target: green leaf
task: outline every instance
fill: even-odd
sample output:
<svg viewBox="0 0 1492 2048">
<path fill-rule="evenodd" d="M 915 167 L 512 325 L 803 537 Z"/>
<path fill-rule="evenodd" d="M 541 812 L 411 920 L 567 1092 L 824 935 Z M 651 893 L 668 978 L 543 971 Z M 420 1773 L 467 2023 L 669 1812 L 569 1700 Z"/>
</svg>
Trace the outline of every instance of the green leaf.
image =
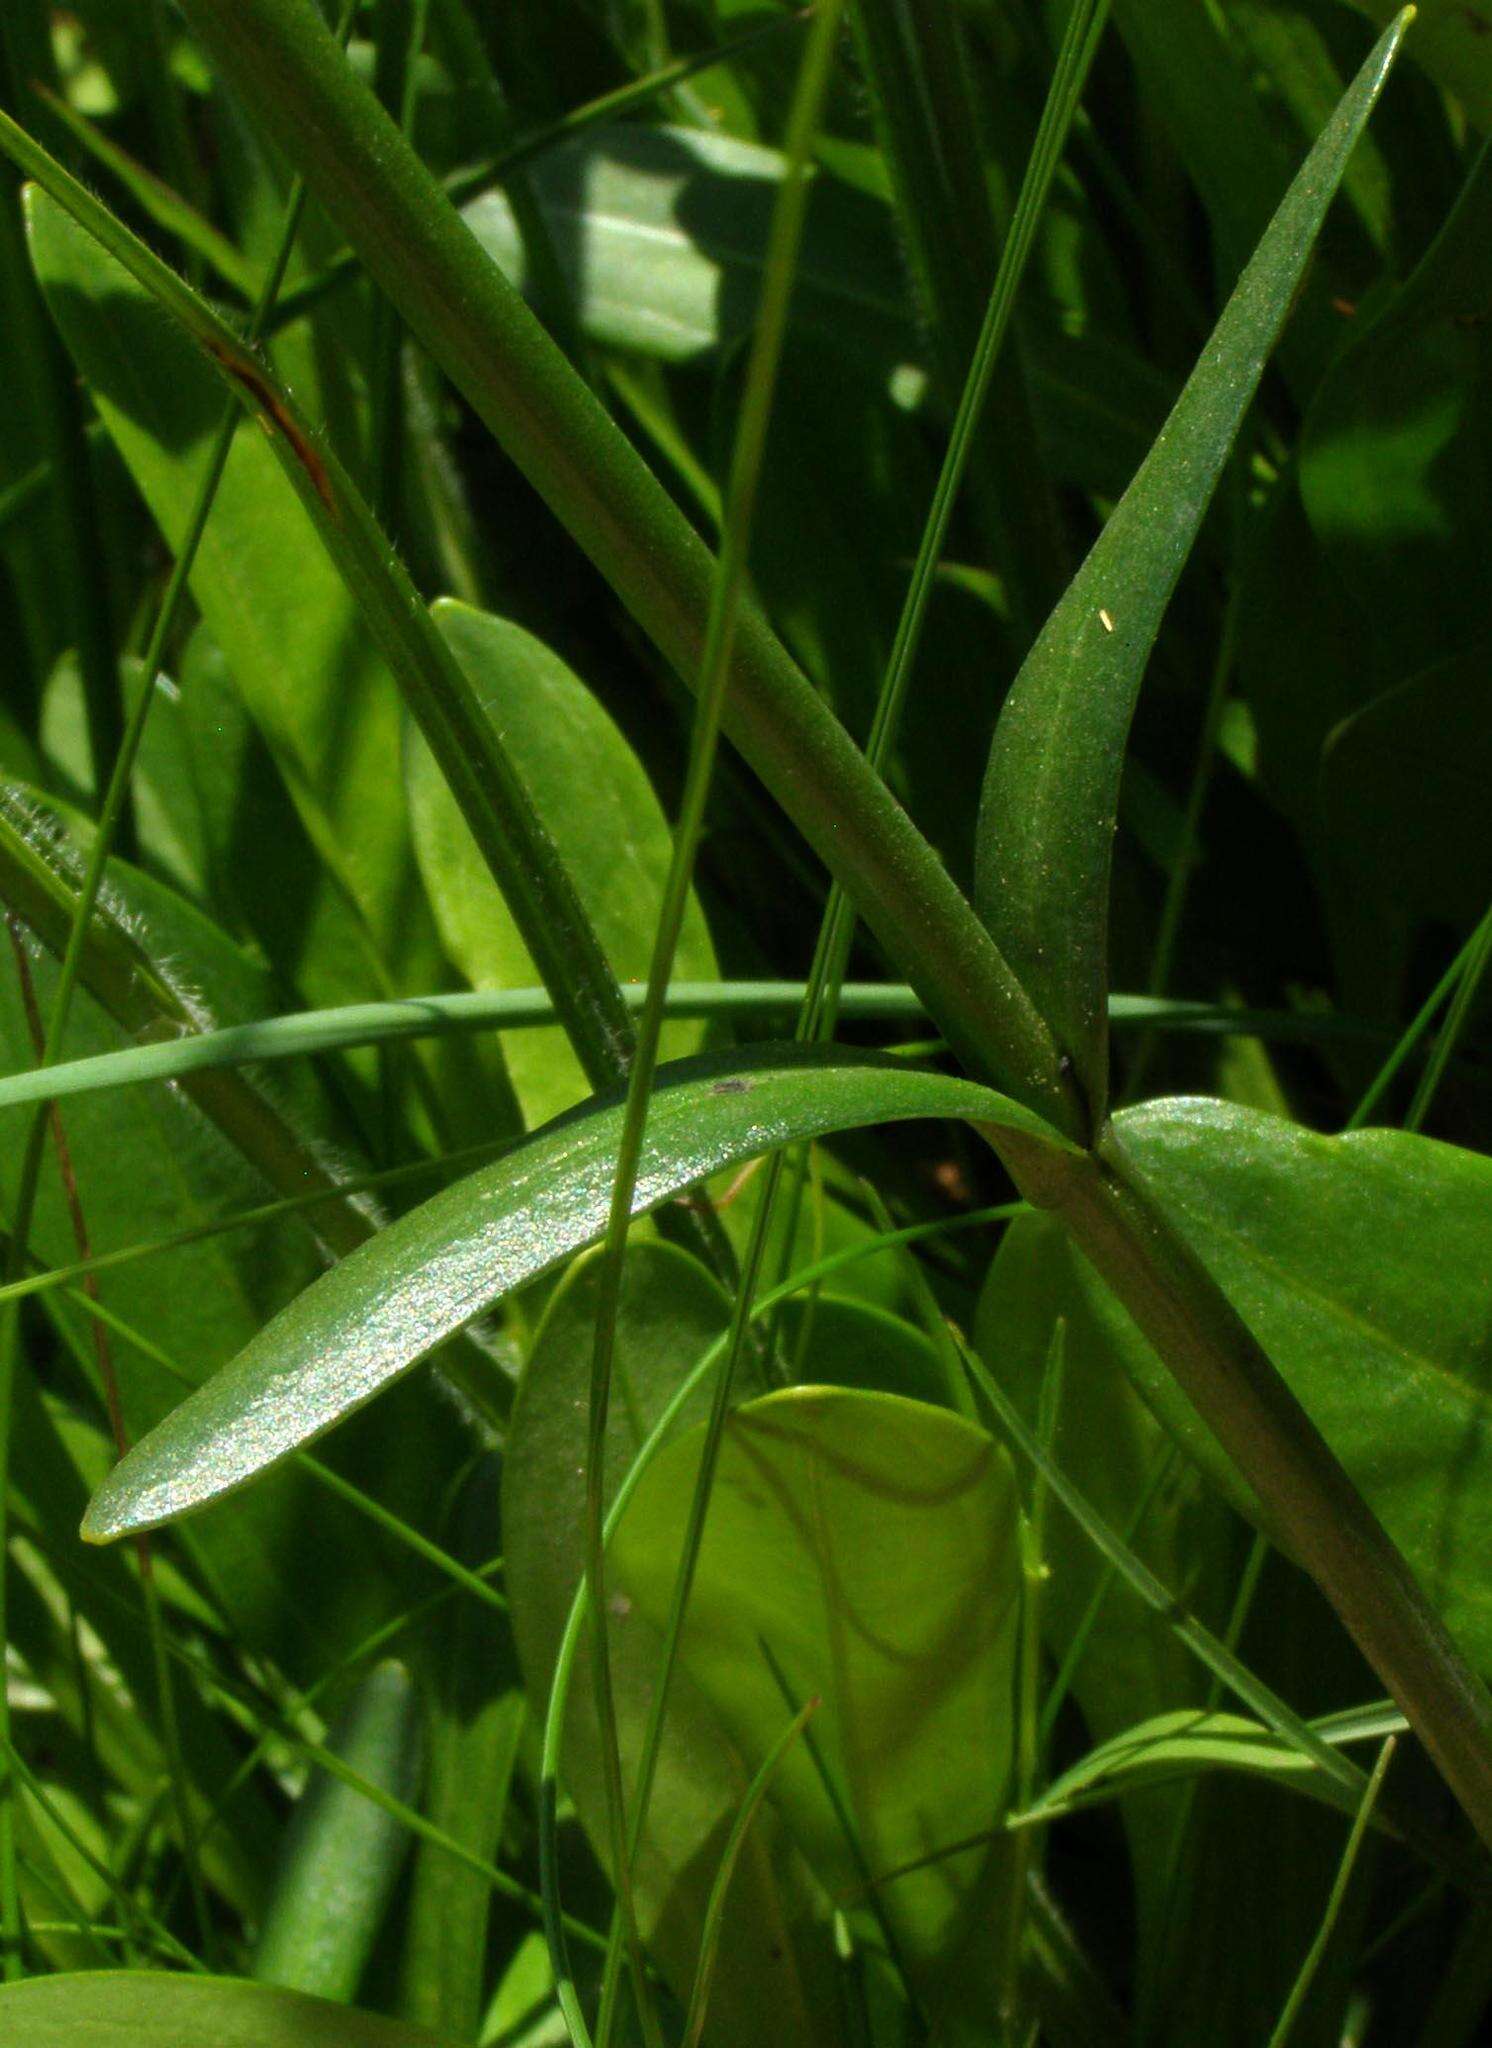
<svg viewBox="0 0 1492 2048">
<path fill-rule="evenodd" d="M 202 2048 L 209 2042 L 213 2048 L 441 2048 L 436 2036 L 421 2029 L 294 1992 L 240 1980 L 139 1971 L 108 1971 L 35 1978 L 0 1988 L 0 2027 L 8 2048 Z"/>
<path fill-rule="evenodd" d="M 803 1386 L 739 1407 L 726 1424 L 681 1650 L 681 1662 L 754 1770 L 799 1705 L 819 1697 L 810 1738 L 782 1761 L 772 1803 L 829 1892 L 866 1910 L 865 1887 L 940 1849 L 997 1829 L 1008 1796 L 1013 1736 L 1013 1675 L 1021 1580 L 1014 1473 L 1002 1449 L 982 1430 L 948 1412 L 885 1394 Z M 1004 1846 L 984 1843 L 878 1886 L 878 1901 L 918 1995 L 934 2018 L 971 1958 L 1004 1873 Z M 643 1479 L 613 1543 L 615 1577 L 646 1621 L 665 1623 L 704 1433 L 697 1429 L 662 1452 Z"/>
<path fill-rule="evenodd" d="M 644 979 L 671 846 L 668 823 L 642 767 L 616 723 L 564 661 L 517 624 L 444 600 L 433 615 L 470 680 L 480 713 L 499 734 L 620 981 Z M 535 983 L 534 963 L 429 748 L 413 736 L 406 768 L 417 854 L 446 951 L 474 988 L 520 988 Z M 503 1035 L 506 1068 L 531 1129 L 590 1093 L 559 1028 Z M 679 979 L 712 980 L 718 971 L 701 911 L 692 900 L 674 969 Z M 701 1028 L 684 1022 L 664 1032 L 665 1057 L 681 1057 L 700 1046 Z"/>
<path fill-rule="evenodd" d="M 1401 1548 L 1474 1664 L 1492 1669 L 1492 1590 L 1484 1567 L 1492 1532 L 1492 1453 L 1486 1426 L 1492 1379 L 1483 1278 L 1492 1246 L 1492 1160 L 1412 1134 L 1370 1130 L 1332 1139 L 1258 1112 L 1201 1099 L 1154 1103 L 1116 1118 L 1117 1140 L 1166 1214 L 1233 1301 Z M 1240 1506 L 1261 1520 L 1257 1505 L 1242 1496 L 1230 1465 L 1129 1320 L 1080 1262 L 1073 1261 L 1068 1289 L 1053 1289 L 1053 1313 L 1075 1294 L 1106 1335 L 1108 1345 L 1174 1435 Z"/>
<path fill-rule="evenodd" d="M 425 606 L 363 498 L 329 445 L 315 435 L 289 395 L 216 313 L 2 113 L 0 140 L 46 187 L 28 191 L 28 211 L 35 233 L 50 233 L 96 296 L 121 299 L 137 323 L 169 315 L 177 349 L 195 349 L 265 430 L 283 490 L 287 484 L 335 573 L 340 595 L 394 674 L 522 928 L 593 1085 L 608 1085 L 624 1074 L 632 1035 L 620 993 L 561 863 L 498 739 L 477 713 L 466 676 L 435 631 Z M 377 952 L 403 962 L 425 928 L 424 905 L 379 899 L 375 916 L 357 887 L 367 828 L 362 802 L 396 820 L 401 861 L 408 844 L 402 796 L 376 786 L 389 767 L 378 733 L 397 749 L 403 719 L 398 699 L 385 682 L 388 716 L 377 730 L 355 717 L 356 747 L 341 728 L 354 712 L 332 648 L 319 650 L 330 694 L 314 730 L 309 767 L 313 781 L 331 784 L 342 818 L 352 821 L 344 778 L 359 759 L 369 768 L 368 787 L 356 802 L 355 856 L 343 880 L 370 920 Z M 278 593 L 266 588 L 259 596 L 272 613 Z M 375 754 L 361 753 L 366 738 L 375 741 Z M 332 850 L 313 833 L 324 859 Z"/>
<path fill-rule="evenodd" d="M 228 657 L 235 683 L 276 757 L 309 838 L 363 916 L 371 955 L 430 977 L 436 961 L 430 925 L 413 903 L 413 860 L 399 778 L 401 707 L 391 677 L 359 620 L 356 608 L 263 433 L 239 432 L 197 556 L 191 588 L 208 626 Z M 52 315 L 125 462 L 170 547 L 177 547 L 186 528 L 223 408 L 223 384 L 197 348 L 157 309 L 146 292 L 47 195 L 31 190 L 27 218 L 33 264 Z"/>
<path fill-rule="evenodd" d="M 317 1281 L 248 1345 L 231 1367 L 132 1451 L 95 1498 L 85 1532 L 96 1541 L 173 1518 L 231 1491 L 342 1420 L 509 1290 L 552 1269 L 604 1230 L 623 1110 L 613 1102 L 561 1119 L 512 1154 L 413 1210 Z M 633 1211 L 640 1214 L 722 1168 L 783 1144 L 878 1122 L 960 1116 L 1044 1152 L 1072 1152 L 1039 1117 L 980 1085 L 869 1057 L 781 1048 L 757 1054 L 751 1067 L 707 1055 L 665 1070 L 652 1103 Z"/>
<path fill-rule="evenodd" d="M 280 1865 L 253 1958 L 256 1979 L 346 2003 L 355 1995 L 373 1949 L 411 1840 L 404 1825 L 346 1781 L 316 1768 L 302 1792 L 282 1843 Z M 326 1747 L 363 1778 L 407 1804 L 414 1795 L 419 1769 L 418 1700 L 407 1669 L 396 1661 L 376 1665 L 359 1683 L 326 1739 Z"/>
<path fill-rule="evenodd" d="M 1309 155 L 1244 274 L 1165 428 L 1028 657 L 1008 696 L 995 736 L 982 798 L 976 884 L 977 907 L 1071 1059 L 1095 1120 L 1105 1111 L 1108 1083 L 1106 1018 L 1109 882 L 1123 756 L 1134 706 L 1160 623 L 1291 302 L 1333 193 L 1396 55 L 1403 20 L 1383 37 Z"/>
<path fill-rule="evenodd" d="M 65 1124 L 94 1254 L 174 1235 L 213 1216 L 262 1204 L 271 1175 L 289 1190 L 314 1188 L 327 1147 L 354 1157 L 348 1135 L 311 1073 L 303 1069 L 278 1087 L 272 1104 L 248 1075 L 233 1074 L 223 1095 L 189 1102 L 174 1088 L 100 1094 L 67 1106 Z M 205 1521 L 187 1540 L 194 1562 L 247 1641 L 301 1679 L 314 1676 L 380 1618 L 409 1586 L 397 1569 L 375 1568 L 364 1526 L 340 1503 L 327 1502 L 304 1474 L 285 1472 L 264 1495 Z M 168 1259 L 141 1259 L 110 1276 L 105 1305 L 147 1341 L 142 1347 L 116 1336 L 127 1431 L 141 1437 L 180 1402 L 182 1386 L 158 1353 L 193 1381 L 207 1379 L 314 1276 L 321 1261 L 305 1217 L 175 1248 Z M 127 938 L 132 997 L 156 979 L 171 1022 L 243 1024 L 273 1003 L 273 980 L 197 910 L 117 861 L 110 864 L 106 938 Z M 433 1497 L 441 1463 L 458 1454 L 465 1440 L 454 1415 L 440 1404 L 400 1399 L 401 1414 L 384 1418 L 335 1462 L 418 1522 Z M 66 1050 L 86 1054 L 111 1054 L 151 1021 L 147 1008 L 112 1017 L 88 990 L 78 995 Z M 33 1243 L 48 1266 L 71 1265 L 78 1252 L 62 1190 L 50 1174 L 43 1179 Z M 30 1071 L 34 1059 L 13 969 L 0 974 L 0 1064 Z M 47 1298 L 87 1375 L 96 1379 L 91 1320 L 74 1299 L 58 1291 Z M 26 1111 L 0 1110 L 0 1192 L 12 1199 Z M 314 1511 L 324 1570 L 307 1584 L 299 1557 L 306 1517 Z M 45 1015 L 56 980 L 52 960 L 40 955 L 32 970 Z M 232 1150 L 200 1112 L 204 1107 L 231 1139 L 246 1131 L 256 1143 Z M 313 1219 L 334 1245 L 334 1204 Z"/>
<path fill-rule="evenodd" d="M 1492 122 L 1492 17 L 1483 0 L 1419 0 L 1409 51 L 1442 86 L 1461 100 L 1471 118 L 1485 130 Z M 1354 4 L 1381 24 L 1395 12 L 1391 0 L 1354 0 Z"/>
<path fill-rule="evenodd" d="M 586 1415 L 601 1261 L 585 1258 L 571 1267 L 546 1312 L 520 1385 L 507 1450 L 503 1495 L 505 1578 L 529 1697 L 540 1714 L 550 1697 L 562 1637 L 584 1569 Z M 633 1881 L 641 1933 L 681 2003 L 687 2002 L 695 1976 L 716 1864 L 752 1773 L 715 1713 L 686 1675 L 676 1675 L 671 1692 L 667 1736 Z M 775 2036 L 797 2048 L 823 2048 L 833 1964 L 822 1899 L 800 1859 L 768 1812 L 736 1872 L 736 1905 L 725 1922 L 712 1999 L 712 2035 L 730 2048 L 754 2048 L 764 1999 L 771 2003 Z M 729 1302 L 700 1264 L 671 1246 L 643 1241 L 629 1249 L 623 1271 L 604 1463 L 608 1506 L 671 1396 L 729 1325 Z M 588 1638 L 578 1648 L 563 1733 L 563 1783 L 603 1867 L 610 1865 L 611 1837 Z M 661 1633 L 637 1616 L 627 1630 L 609 1629 L 609 1644 L 624 1765 L 631 1779 L 644 1737 L 662 1646 Z M 674 1428 L 702 1423 L 709 1401 L 703 1388 L 689 1398 Z"/>
<path fill-rule="evenodd" d="M 571 290 L 582 329 L 593 341 L 672 362 L 685 362 L 742 340 L 749 334 L 761 283 L 770 219 L 785 167 L 782 153 L 722 134 L 684 127 L 628 124 L 581 136 L 545 154 L 530 171 L 533 196 Z M 815 175 L 794 291 L 793 321 L 886 373 L 917 360 L 919 352 L 887 209 L 821 170 Z M 467 204 L 462 215 L 484 248 L 515 282 L 524 283 L 522 239 L 509 198 L 496 189 Z"/>
</svg>

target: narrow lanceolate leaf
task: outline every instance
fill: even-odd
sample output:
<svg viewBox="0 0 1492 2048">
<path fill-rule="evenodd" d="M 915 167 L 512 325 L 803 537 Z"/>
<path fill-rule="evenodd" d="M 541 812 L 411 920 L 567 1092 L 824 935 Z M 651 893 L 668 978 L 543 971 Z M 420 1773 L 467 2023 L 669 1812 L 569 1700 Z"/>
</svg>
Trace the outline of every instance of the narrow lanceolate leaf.
<svg viewBox="0 0 1492 2048">
<path fill-rule="evenodd" d="M 1102 1116 L 1107 1096 L 1106 988 L 1109 877 L 1122 762 L 1138 689 L 1165 611 L 1271 350 L 1284 323 L 1324 216 L 1401 43 L 1408 12 L 1384 34 L 1315 145 L 1255 253 L 1162 433 L 1034 647 L 1013 686 L 997 729 L 981 802 L 975 898 L 986 924 L 1037 1002 L 1072 1062 L 1095 1124 Z"/>
<path fill-rule="evenodd" d="M 142 1971 L 103 1971 L 35 1978 L 0 1990 L 0 2034 L 9 2048 L 172 2048 L 172 2044 L 212 2043 L 214 2048 L 442 2048 L 438 2038 L 424 2030 L 293 1992 L 240 1980 Z"/>
<path fill-rule="evenodd" d="M 304 1291 L 213 1381 L 134 1448 L 96 1495 L 84 1528 L 98 1542 L 175 1518 L 229 1493 L 352 1413 L 492 1303 L 600 1236 L 606 1222 L 623 1111 L 614 1101 L 558 1121 L 510 1156 L 412 1211 Z M 651 1112 L 631 1211 L 641 1214 L 724 1168 L 785 1144 L 871 1124 L 921 1118 L 960 1117 L 1048 1157 L 1076 1156 L 1071 1146 L 1031 1111 L 978 1084 L 867 1056 L 769 1048 L 746 1069 L 710 1055 L 663 1070 Z"/>
</svg>

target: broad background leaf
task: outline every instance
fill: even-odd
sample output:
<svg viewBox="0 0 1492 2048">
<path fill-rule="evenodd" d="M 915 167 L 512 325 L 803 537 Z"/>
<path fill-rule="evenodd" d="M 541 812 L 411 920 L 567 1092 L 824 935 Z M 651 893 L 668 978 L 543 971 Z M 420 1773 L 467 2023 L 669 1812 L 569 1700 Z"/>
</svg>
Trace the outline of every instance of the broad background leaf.
<svg viewBox="0 0 1492 2048">
<path fill-rule="evenodd" d="M 547 1310 L 521 1383 L 510 1434 L 503 1497 L 506 1570 L 515 1634 L 534 1711 L 546 1708 L 561 1636 L 583 1570 L 586 1416 L 599 1266 L 587 1259 L 573 1266 Z M 751 1764 L 685 1672 L 673 1688 L 669 1725 L 634 1878 L 644 1936 L 682 2002 L 689 1996 L 708 1899 L 723 1842 L 750 1783 Z M 770 1999 L 776 2036 L 804 2048 L 835 2040 L 826 1906 L 768 1808 L 735 1873 L 735 1905 L 726 1916 L 711 2000 L 711 2030 L 732 2048 L 750 2048 L 760 2037 L 762 2000 Z M 696 1262 L 669 1245 L 640 1243 L 627 1254 L 616 1339 L 615 1394 L 607 1414 L 606 1483 L 609 1500 L 679 1382 L 727 1327 L 730 1306 L 720 1288 Z M 603 1865 L 609 1862 L 607 1806 L 588 1646 L 583 1642 L 576 1659 L 564 1732 L 563 1781 Z M 639 1616 L 609 1630 L 620 1739 L 629 1779 L 636 1766 L 662 1647 L 658 1631 Z M 703 1420 L 709 1400 L 702 1389 L 684 1409 L 678 1429 Z"/>
<path fill-rule="evenodd" d="M 858 1898 L 865 1882 L 997 1825 L 1007 1797 L 1013 1738 L 1013 1678 L 1021 1580 L 1014 1475 L 1001 1447 L 964 1418 L 898 1397 L 806 1384 L 738 1407 L 725 1427 L 680 1657 L 751 1765 L 758 1765 L 797 1706 L 819 1697 L 811 1737 L 847 1810 L 856 1845 L 848 1843 L 805 1741 L 782 1761 L 772 1800 L 793 1838 L 836 1898 Z M 986 1981 L 974 1953 L 994 1941 L 986 1916 L 998 1898 L 1010 1851 L 997 1840 L 880 1886 L 880 1901 L 930 2017 L 962 2003 L 961 1973 Z M 666 1619 L 703 1437 L 698 1430 L 663 1451 L 644 1477 L 614 1540 L 615 1570 L 641 1615 L 659 1627 Z M 786 1700 L 762 1645 L 776 1659 L 793 1699 Z"/>
</svg>

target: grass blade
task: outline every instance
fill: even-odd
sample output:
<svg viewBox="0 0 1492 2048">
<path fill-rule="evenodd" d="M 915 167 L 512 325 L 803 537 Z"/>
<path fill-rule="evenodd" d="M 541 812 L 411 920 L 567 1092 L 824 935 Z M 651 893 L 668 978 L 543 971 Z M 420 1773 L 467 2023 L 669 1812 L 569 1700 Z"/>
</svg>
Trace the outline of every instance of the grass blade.
<svg viewBox="0 0 1492 2048">
<path fill-rule="evenodd" d="M 503 988 L 413 995 L 385 1002 L 351 1004 L 201 1030 L 64 1062 L 46 1070 L 0 1076 L 0 1108 L 158 1081 L 176 1081 L 195 1073 L 295 1058 L 431 1035 L 551 1027 L 556 1021 L 555 1003 L 542 988 Z M 1110 1027 L 1224 1036 L 1249 1035 L 1268 1041 L 1299 1044 L 1374 1042 L 1385 1036 L 1379 1028 L 1347 1017 L 1247 1010 L 1225 1005 L 1119 994 L 1109 998 Z M 665 1013 L 672 1018 L 778 1023 L 801 1009 L 813 985 L 787 981 L 678 982 L 669 986 Z M 836 1008 L 841 1021 L 915 1023 L 927 1014 L 915 991 L 906 984 L 857 982 L 840 985 Z M 629 1009 L 640 1009 L 646 990 L 634 984 L 622 989 Z M 0 896 L 7 884 L 4 840 L 0 837 Z"/>
<path fill-rule="evenodd" d="M 747 583 L 751 533 L 806 209 L 809 161 L 831 72 L 842 0 L 821 0 L 802 63 L 789 121 L 786 173 L 775 203 L 762 290 L 726 490 L 722 548 L 712 589 L 700 662 L 687 774 L 651 959 L 634 1066 L 630 1075 L 605 1237 L 589 1401 L 586 1504 L 587 1578 L 597 1634 L 594 1675 L 608 1790 L 621 1927 L 628 1940 L 635 1990 L 645 2038 L 656 2036 L 634 1908 L 631 1869 L 651 1790 L 652 1756 L 645 1763 L 630 1826 L 622 1782 L 606 1630 L 604 1512 L 606 1427 L 625 1252 L 660 1045 L 665 999 L 689 903 L 694 866 L 702 835 Z M 696 1488 L 696 1511 L 701 1523 L 728 1393 L 728 1372 L 722 1375 Z M 609 2048 L 615 2011 L 615 1946 L 603 1982 L 597 2029 L 598 2048 Z M 690 1585 L 699 1529 L 693 1527 L 680 1561 L 676 1613 L 681 1616 Z M 675 1638 L 671 1628 L 655 1713 L 660 1726 Z M 762 1238 L 755 1233 L 752 1249 L 759 1258 Z M 749 1300 L 749 1276 L 740 1297 Z"/>
</svg>

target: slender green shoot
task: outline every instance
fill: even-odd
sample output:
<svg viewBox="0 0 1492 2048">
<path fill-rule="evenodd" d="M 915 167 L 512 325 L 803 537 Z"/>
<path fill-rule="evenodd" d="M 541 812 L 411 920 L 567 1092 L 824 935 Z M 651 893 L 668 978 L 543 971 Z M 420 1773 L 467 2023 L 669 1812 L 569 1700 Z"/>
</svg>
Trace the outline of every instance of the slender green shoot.
<svg viewBox="0 0 1492 2048">
<path fill-rule="evenodd" d="M 1404 1119 L 1404 1127 L 1412 1132 L 1422 1129 L 1448 1065 L 1467 1024 L 1473 1006 L 1481 990 L 1492 949 L 1492 914 L 1482 919 L 1473 934 L 1447 1013 Z"/>
<path fill-rule="evenodd" d="M 193 1074 L 386 1044 L 395 1040 L 547 1027 L 559 1022 L 558 1007 L 542 987 L 431 993 L 260 1019 L 158 1039 L 57 1064 L 43 1073 L 30 1069 L 0 1077 L 0 1109 L 155 1081 L 177 1081 Z M 1223 1004 L 1179 1002 L 1120 994 L 1110 998 L 1110 1022 L 1118 1030 L 1147 1029 L 1202 1035 L 1252 1035 L 1267 1041 L 1311 1043 L 1375 1043 L 1383 1032 L 1349 1018 L 1252 1011 Z M 771 1023 L 802 1010 L 814 984 L 788 981 L 727 981 L 715 983 L 672 982 L 664 1002 L 668 1019 L 728 1019 L 743 1023 Z M 838 1020 L 908 1023 L 922 1019 L 926 1012 L 916 992 L 904 983 L 842 983 L 835 1002 Z M 922 1040 L 886 1048 L 910 1059 L 936 1057 L 947 1050 L 942 1040 Z M 645 1001 L 646 989 L 631 983 L 621 991 L 626 1008 L 637 1012 Z"/>
<path fill-rule="evenodd" d="M 1428 1031 L 1441 1007 L 1461 985 L 1472 963 L 1484 950 L 1492 936 L 1492 904 L 1457 953 L 1396 1044 L 1345 1126 L 1348 1132 L 1365 1126 L 1393 1081 Z"/>
<path fill-rule="evenodd" d="M 1269 2040 L 1268 2048 L 1286 2048 L 1327 1950 L 1341 1912 L 1381 1789 L 1399 1739 L 1392 1735 L 1384 1742 L 1348 1835 L 1346 1846 L 1319 1926 Z"/>
<path fill-rule="evenodd" d="M 810 159 L 833 57 L 842 0 L 821 0 L 804 56 L 789 124 L 784 175 L 775 203 L 757 317 L 727 488 L 722 547 L 713 583 L 701 657 L 689 763 L 647 978 L 647 994 L 638 1029 L 600 1271 L 586 1463 L 586 1568 L 597 1638 L 593 1661 L 622 1935 L 626 1940 L 645 2040 L 658 2036 L 632 1897 L 629 1833 L 610 1676 L 604 1588 L 605 1439 L 624 1257 L 669 982 L 687 905 L 721 731 L 735 638 L 746 586 L 752 522 L 806 209 Z M 613 1968 L 604 1986 L 597 2030 L 600 2048 L 608 2048 L 615 2004 Z M 707 1491 L 709 1473 L 702 1463 L 700 1488 Z"/>
</svg>

